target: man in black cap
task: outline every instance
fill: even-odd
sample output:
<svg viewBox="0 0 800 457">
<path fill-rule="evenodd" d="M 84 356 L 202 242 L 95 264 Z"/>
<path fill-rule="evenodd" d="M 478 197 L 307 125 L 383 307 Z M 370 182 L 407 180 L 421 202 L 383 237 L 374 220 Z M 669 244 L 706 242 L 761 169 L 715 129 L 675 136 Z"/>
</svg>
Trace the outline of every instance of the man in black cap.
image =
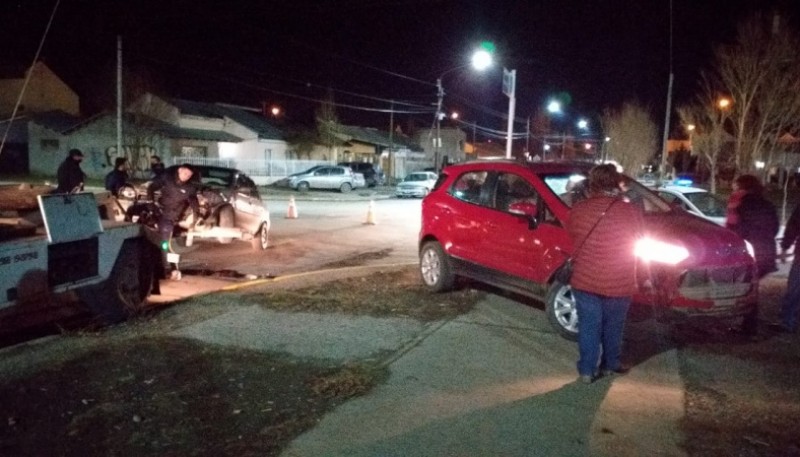
<svg viewBox="0 0 800 457">
<path fill-rule="evenodd" d="M 58 185 L 56 191 L 58 193 L 69 193 L 83 190 L 86 175 L 79 166 L 83 158 L 83 153 L 78 149 L 71 149 L 68 154 L 68 157 L 64 160 L 57 170 L 57 179 Z"/>
</svg>

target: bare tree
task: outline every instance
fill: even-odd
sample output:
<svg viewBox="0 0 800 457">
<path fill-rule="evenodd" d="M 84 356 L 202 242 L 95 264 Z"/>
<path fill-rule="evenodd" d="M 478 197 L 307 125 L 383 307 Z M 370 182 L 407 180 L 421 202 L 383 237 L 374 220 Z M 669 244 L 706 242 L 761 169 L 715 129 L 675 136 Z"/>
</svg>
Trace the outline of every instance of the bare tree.
<svg viewBox="0 0 800 457">
<path fill-rule="evenodd" d="M 331 157 L 335 156 L 333 149 L 341 142 L 338 137 L 340 130 L 338 117 L 336 113 L 333 94 L 332 90 L 329 90 L 325 99 L 322 103 L 316 114 L 317 129 L 320 141 L 327 147 Z"/>
<path fill-rule="evenodd" d="M 650 113 L 637 103 L 626 102 L 619 110 L 608 110 L 604 113 L 602 122 L 606 130 L 606 134 L 610 139 L 606 148 L 608 158 L 614 160 L 621 165 L 625 171 L 635 176 L 645 165 L 651 162 L 658 148 L 658 129 Z"/>
<path fill-rule="evenodd" d="M 725 155 L 723 145 L 730 137 L 725 130 L 725 126 L 729 118 L 730 111 L 719 106 L 720 94 L 716 88 L 720 83 L 715 83 L 712 76 L 703 73 L 701 80 L 701 90 L 694 103 L 678 107 L 677 111 L 682 122 L 686 126 L 693 125 L 691 137 L 692 154 L 698 155 L 701 159 L 701 163 L 709 167 L 711 182 L 711 193 L 716 192 L 716 179 L 719 169 L 726 165 L 732 165 L 733 155 Z"/>
<path fill-rule="evenodd" d="M 780 17 L 776 14 L 770 17 L 757 13 L 738 25 L 736 40 L 731 44 L 719 46 L 715 51 L 715 72 L 723 90 L 728 92 L 732 97 L 731 125 L 734 138 L 734 154 L 737 173 L 753 170 L 756 161 L 772 162 L 771 150 L 778 144 L 777 139 L 787 131 L 797 129 L 800 94 L 797 80 L 787 75 L 796 75 L 800 69 L 800 61 L 795 57 L 800 44 L 797 34 L 787 26 L 780 27 Z"/>
</svg>

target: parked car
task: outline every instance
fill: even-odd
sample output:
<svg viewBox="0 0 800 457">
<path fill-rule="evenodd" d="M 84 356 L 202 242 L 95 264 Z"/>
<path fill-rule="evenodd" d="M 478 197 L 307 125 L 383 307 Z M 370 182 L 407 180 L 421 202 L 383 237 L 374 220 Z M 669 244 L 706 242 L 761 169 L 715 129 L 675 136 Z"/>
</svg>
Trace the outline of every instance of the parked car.
<svg viewBox="0 0 800 457">
<path fill-rule="evenodd" d="M 713 222 L 724 227 L 726 218 L 727 204 L 726 200 L 719 196 L 701 188 L 692 187 L 690 181 L 677 181 L 670 185 L 659 187 L 656 192 L 660 197 L 669 203 Z"/>
<path fill-rule="evenodd" d="M 368 162 L 341 162 L 337 165 L 344 166 L 348 166 L 355 172 L 363 174 L 367 186 L 370 187 L 381 186 L 385 184 L 385 176 L 380 167 Z"/>
<path fill-rule="evenodd" d="M 254 248 L 263 250 L 268 247 L 270 224 L 270 216 L 266 205 L 262 200 L 255 182 L 244 173 L 236 169 L 212 166 L 191 165 L 194 172 L 192 179 L 199 187 L 198 198 L 200 209 L 198 230 L 188 231 L 197 222 L 188 207 L 183 218 L 176 226 L 173 239 L 185 246 L 187 239 L 204 238 L 213 238 L 222 243 L 229 243 L 234 239 L 249 240 Z M 136 187 L 129 187 L 119 193 L 120 205 L 126 208 L 126 219 L 148 225 L 156 225 L 160 209 L 157 204 L 158 194 L 154 202 L 145 200 L 148 182 Z M 167 168 L 166 173 L 173 173 L 177 165 Z"/>
<path fill-rule="evenodd" d="M 397 197 L 419 197 L 421 198 L 427 196 L 436 183 L 438 176 L 436 173 L 427 171 L 412 172 L 408 175 L 397 185 L 395 193 Z"/>
<path fill-rule="evenodd" d="M 354 172 L 349 166 L 316 166 L 302 172 L 290 175 L 288 181 L 289 186 L 294 189 L 301 191 L 306 191 L 310 189 L 337 189 L 344 193 L 350 192 L 352 189 L 365 187 L 366 183 L 363 174 Z"/>
<path fill-rule="evenodd" d="M 444 291 L 452 288 L 456 277 L 465 277 L 544 301 L 548 320 L 560 335 L 573 340 L 577 338 L 579 319 L 570 286 L 557 281 L 556 274 L 574 249 L 565 227 L 569 217 L 570 205 L 583 186 L 577 184 L 587 176 L 591 164 L 546 162 L 522 163 L 505 160 L 471 162 L 449 166 L 443 170 L 433 190 L 422 202 L 422 225 L 419 238 L 420 271 L 423 282 L 431 291 Z M 751 246 L 734 233 L 687 212 L 674 208 L 640 183 L 626 176 L 627 197 L 642 208 L 646 234 L 638 249 L 640 291 L 634 298 L 635 306 L 652 307 L 655 312 L 667 314 L 678 312 L 690 316 L 736 317 L 755 307 L 758 294 L 758 283 Z"/>
</svg>

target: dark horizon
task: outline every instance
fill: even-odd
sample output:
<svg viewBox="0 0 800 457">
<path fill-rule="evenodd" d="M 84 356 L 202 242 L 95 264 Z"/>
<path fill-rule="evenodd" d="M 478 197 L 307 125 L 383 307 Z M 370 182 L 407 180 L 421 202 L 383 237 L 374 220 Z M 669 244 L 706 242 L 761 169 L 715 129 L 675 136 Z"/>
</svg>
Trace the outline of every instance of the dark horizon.
<svg viewBox="0 0 800 457">
<path fill-rule="evenodd" d="M 85 116 L 114 105 L 116 35 L 123 37 L 123 66 L 138 77 L 133 84 L 165 96 L 211 102 L 223 102 L 257 107 L 264 103 L 284 107 L 287 123 L 309 124 L 329 88 L 333 89 L 338 115 L 343 122 L 388 128 L 390 101 L 400 111 L 430 110 L 436 102 L 435 79 L 444 71 L 445 109 L 460 111 L 464 120 L 503 130 L 508 101 L 501 91 L 501 66 L 517 69 L 517 119 L 532 116 L 553 94 L 564 94 L 572 100 L 567 114 L 597 119 L 603 110 L 636 100 L 650 108 L 656 122 L 663 122 L 669 71 L 669 2 L 639 2 L 632 0 L 542 1 L 526 3 L 443 0 L 358 0 L 273 2 L 246 0 L 202 5 L 187 1 L 163 2 L 144 0 L 135 5 L 122 1 L 61 2 L 40 58 L 80 96 Z M 715 0 L 699 5 L 688 0 L 673 1 L 673 106 L 691 100 L 700 70 L 710 64 L 713 46 L 733 38 L 737 21 L 754 12 L 784 6 L 793 25 L 797 24 L 798 8 L 787 1 Z M 32 60 L 55 1 L 33 0 L 9 6 L 2 33 L 15 44 L 0 51 L 1 62 L 28 66 Z M 499 65 L 486 74 L 450 69 L 467 63 L 471 51 L 483 40 L 495 43 Z M 433 121 L 433 113 L 396 113 L 395 123 L 402 125 L 412 121 L 422 125 Z"/>
</svg>

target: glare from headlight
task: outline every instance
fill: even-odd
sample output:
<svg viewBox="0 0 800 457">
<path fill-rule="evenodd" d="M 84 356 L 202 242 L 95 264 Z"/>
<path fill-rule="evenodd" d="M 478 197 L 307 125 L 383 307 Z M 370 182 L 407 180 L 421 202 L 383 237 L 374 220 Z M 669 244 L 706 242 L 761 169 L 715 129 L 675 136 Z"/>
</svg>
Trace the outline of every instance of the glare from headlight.
<svg viewBox="0 0 800 457">
<path fill-rule="evenodd" d="M 646 262 L 653 262 L 674 265 L 679 263 L 689 257 L 689 253 L 687 249 L 682 246 L 672 244 L 645 237 L 636 242 L 634 250 L 634 254 L 639 258 Z"/>
<path fill-rule="evenodd" d="M 746 249 L 750 256 L 754 259 L 755 259 L 755 254 L 754 249 L 751 243 L 745 240 Z"/>
</svg>

